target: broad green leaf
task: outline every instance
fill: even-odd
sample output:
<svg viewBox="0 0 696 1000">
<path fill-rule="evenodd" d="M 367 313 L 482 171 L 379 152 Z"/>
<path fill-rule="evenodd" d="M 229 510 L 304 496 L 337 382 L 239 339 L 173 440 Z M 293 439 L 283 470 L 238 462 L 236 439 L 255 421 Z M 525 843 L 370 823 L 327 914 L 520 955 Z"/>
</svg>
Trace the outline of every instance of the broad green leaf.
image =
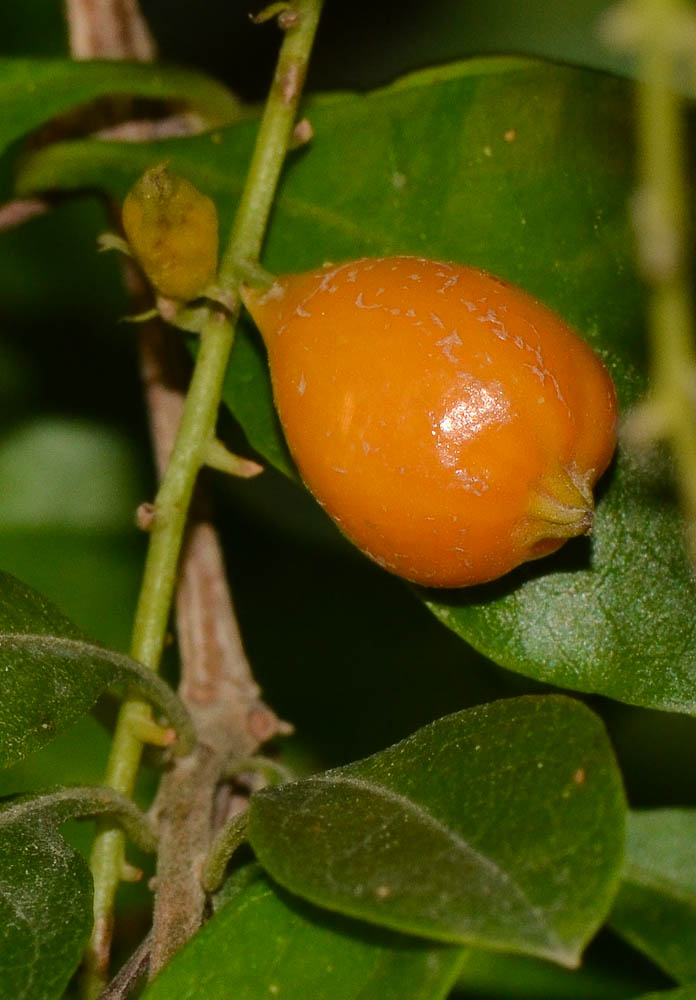
<svg viewBox="0 0 696 1000">
<path fill-rule="evenodd" d="M 65 59 L 0 58 L 0 153 L 4 152 L 10 144 L 56 116 L 100 97 L 115 95 L 125 95 L 182 100 L 202 114 L 211 125 L 235 121 L 240 115 L 240 104 L 224 86 L 203 74 L 181 68 L 116 61 L 76 61 Z"/>
<path fill-rule="evenodd" d="M 282 886 L 314 903 L 382 926 L 443 941 L 543 956 L 572 968 L 609 909 L 620 874 L 624 829 L 624 801 L 619 774 L 602 724 L 585 706 L 562 696 L 511 699 L 464 711 L 430 724 L 399 744 L 365 760 L 305 780 L 262 791 L 251 800 L 248 837 L 261 863 Z"/>
<path fill-rule="evenodd" d="M 463 949 L 437 945 L 373 928 L 319 910 L 278 890 L 255 864 L 241 870 L 225 887 L 225 900 L 209 922 L 161 972 L 144 993 L 143 1000 L 199 1000 L 203 987 L 206 1000 L 255 1000 L 278 995 L 286 1000 L 409 1000 L 439 1000 L 446 997 L 466 956 Z"/>
<path fill-rule="evenodd" d="M 696 810 L 662 809 L 643 812 L 631 812 L 628 817 L 625 867 L 621 887 L 610 916 L 610 925 L 632 945 L 645 954 L 679 982 L 696 984 L 696 954 L 694 948 L 696 937 Z"/>
<path fill-rule="evenodd" d="M 472 263 L 521 285 L 560 312 L 597 347 L 613 374 L 624 413 L 644 392 L 643 295 L 635 267 L 633 237 L 626 207 L 634 186 L 631 85 L 597 73 L 514 59 L 492 59 L 441 67 L 416 74 L 375 93 L 323 96 L 309 101 L 306 108 L 316 134 L 311 146 L 291 158 L 278 194 L 263 261 L 273 271 L 302 270 L 325 261 L 402 251 Z M 593 538 L 571 541 L 560 552 L 484 587 L 455 592 L 418 592 L 442 623 L 497 662 L 536 679 L 653 708 L 690 712 L 696 709 L 696 639 L 692 638 L 693 576 L 684 553 L 679 515 L 665 487 L 671 471 L 655 461 L 636 461 L 621 445 L 617 461 L 599 486 L 597 518 Z M 229 219 L 244 178 L 255 129 L 249 122 L 213 136 L 140 148 L 92 143 L 71 144 L 42 151 L 27 164 L 21 180 L 22 191 L 100 186 L 121 197 L 135 177 L 162 155 L 218 201 L 224 222 Z M 225 400 L 242 424 L 251 444 L 287 474 L 294 474 L 274 412 L 263 348 L 249 326 L 241 327 L 225 387 Z"/>
<path fill-rule="evenodd" d="M 106 649 L 91 642 L 51 603 L 10 575 L 0 572 L 0 676 L 2 680 L 2 697 L 0 701 L 0 766 L 6 767 L 44 745 L 88 710 L 106 688 L 116 688 L 138 691 L 155 702 L 165 713 L 185 743 L 192 739 L 190 723 L 185 710 L 170 688 L 150 670 L 117 651 Z"/>
<path fill-rule="evenodd" d="M 79 963 L 92 924 L 92 882 L 86 862 L 60 836 L 58 826 L 68 819 L 107 814 L 121 822 L 139 846 L 148 851 L 154 850 L 154 840 L 134 806 L 108 789 L 83 788 L 62 790 L 51 794 L 16 800 L 0 806 L 0 954 L 3 958 L 0 979 L 0 1000 L 50 1000 L 61 996 L 68 980 Z"/>
</svg>

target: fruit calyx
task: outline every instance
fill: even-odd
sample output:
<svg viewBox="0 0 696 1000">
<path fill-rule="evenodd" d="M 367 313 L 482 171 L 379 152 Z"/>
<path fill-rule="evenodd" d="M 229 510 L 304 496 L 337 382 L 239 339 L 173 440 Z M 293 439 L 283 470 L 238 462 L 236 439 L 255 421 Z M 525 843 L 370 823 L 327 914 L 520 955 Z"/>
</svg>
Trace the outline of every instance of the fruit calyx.
<svg viewBox="0 0 696 1000">
<path fill-rule="evenodd" d="M 528 542 L 533 548 L 539 547 L 542 555 L 545 550 L 543 543 L 548 540 L 552 544 L 574 537 L 591 534 L 594 521 L 594 503 L 591 485 L 595 470 L 582 473 L 574 466 L 559 466 L 542 478 L 530 498 L 528 508 L 529 519 L 525 531 Z"/>
</svg>

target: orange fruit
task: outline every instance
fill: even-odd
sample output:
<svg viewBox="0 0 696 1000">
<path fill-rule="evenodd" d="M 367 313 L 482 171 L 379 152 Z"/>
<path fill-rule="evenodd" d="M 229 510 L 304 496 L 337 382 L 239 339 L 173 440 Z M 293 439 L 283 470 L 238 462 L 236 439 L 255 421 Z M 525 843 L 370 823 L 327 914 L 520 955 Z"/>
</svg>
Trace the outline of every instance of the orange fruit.
<svg viewBox="0 0 696 1000">
<path fill-rule="evenodd" d="M 355 261 L 278 279 L 268 291 L 243 288 L 243 298 L 266 343 L 276 405 L 289 446 L 304 482 L 345 535 L 375 562 L 405 579 L 432 587 L 460 587 L 491 581 L 524 562 L 557 550 L 570 537 L 589 532 L 593 522 L 593 486 L 609 464 L 616 442 L 616 396 L 610 376 L 594 352 L 562 319 L 521 290 L 476 269 L 414 257 L 403 256 Z"/>
</svg>

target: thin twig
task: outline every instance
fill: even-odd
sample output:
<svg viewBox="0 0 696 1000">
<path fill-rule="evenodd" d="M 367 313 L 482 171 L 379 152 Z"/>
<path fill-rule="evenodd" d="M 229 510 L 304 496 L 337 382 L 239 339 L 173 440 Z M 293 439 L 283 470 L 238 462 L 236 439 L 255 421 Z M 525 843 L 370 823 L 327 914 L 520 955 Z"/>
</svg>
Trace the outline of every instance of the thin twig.
<svg viewBox="0 0 696 1000">
<path fill-rule="evenodd" d="M 156 45 L 136 0 L 64 0 L 69 33 L 70 55 L 75 59 L 130 59 L 147 62 L 156 59 Z"/>
<path fill-rule="evenodd" d="M 11 200 L 0 206 L 0 232 L 6 231 L 24 223 L 35 217 L 46 214 L 52 206 L 48 200 L 33 198 L 22 199 L 18 198 Z"/>
<path fill-rule="evenodd" d="M 154 59 L 156 52 L 155 44 L 135 0 L 115 0 L 106 4 L 96 0 L 66 0 L 65 7 L 71 56 L 78 59 L 117 58 L 122 59 L 133 58 L 146 62 Z M 119 879 L 120 864 L 109 881 L 95 879 L 93 910 L 94 919 L 91 937 L 84 956 L 82 974 L 83 995 L 89 1000 L 102 991 L 108 980 L 111 943 L 113 932 L 113 899 Z M 124 837 L 119 831 L 98 827 L 91 863 L 93 871 L 100 866 L 100 859 L 114 856 L 123 859 Z M 142 703 L 129 702 L 131 713 L 143 719 L 149 718 L 149 712 Z M 141 294 L 144 286 L 131 265 L 125 264 L 131 286 L 140 282 Z M 122 744 L 131 744 L 135 738 L 121 732 L 118 753 L 131 748 Z"/>
<path fill-rule="evenodd" d="M 98 1000 L 126 1000 L 147 973 L 150 965 L 151 935 L 148 934 L 105 989 L 99 995 Z"/>
<path fill-rule="evenodd" d="M 216 824 L 217 785 L 229 757 L 252 754 L 261 744 L 282 729 L 282 725 L 261 700 L 244 652 L 230 597 L 219 539 L 210 522 L 208 505 L 199 486 L 182 558 L 177 595 L 177 626 L 182 673 L 179 694 L 193 717 L 199 737 L 199 745 L 190 757 L 173 761 L 170 770 L 163 776 L 153 810 L 160 836 L 150 972 L 152 976 L 198 928 L 204 916 L 205 898 L 201 883 L 201 872 Z M 187 368 L 176 333 L 157 324 L 147 325 L 140 336 L 141 361 L 158 469 L 165 470 L 180 419 Z"/>
</svg>

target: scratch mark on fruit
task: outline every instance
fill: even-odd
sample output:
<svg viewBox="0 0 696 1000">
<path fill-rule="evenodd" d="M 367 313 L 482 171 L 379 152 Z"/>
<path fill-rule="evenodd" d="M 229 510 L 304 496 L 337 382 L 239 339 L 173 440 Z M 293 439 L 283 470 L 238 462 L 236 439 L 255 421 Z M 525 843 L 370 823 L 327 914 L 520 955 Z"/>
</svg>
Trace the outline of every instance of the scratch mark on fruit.
<svg viewBox="0 0 696 1000">
<path fill-rule="evenodd" d="M 527 368 L 538 378 L 540 382 L 545 383 L 545 373 L 536 365 L 525 363 L 523 367 Z"/>
<path fill-rule="evenodd" d="M 477 317 L 477 322 L 487 323 L 496 337 L 504 342 L 509 338 L 509 333 L 505 325 L 500 318 L 496 311 L 492 309 L 488 309 L 484 315 Z"/>
<path fill-rule="evenodd" d="M 448 280 L 444 283 L 442 287 L 437 289 L 436 292 L 439 294 L 446 294 L 447 290 L 457 284 L 459 279 L 459 276 L 455 274 L 448 277 Z M 447 275 L 442 274 L 443 278 Z"/>
<path fill-rule="evenodd" d="M 434 324 L 444 330 L 445 326 L 441 318 L 434 312 L 430 312 L 429 315 Z"/>
<path fill-rule="evenodd" d="M 340 272 L 341 268 L 333 268 L 325 273 L 316 291 L 311 292 L 304 301 L 308 301 L 314 294 L 326 290 L 333 279 Z"/>
<path fill-rule="evenodd" d="M 347 434 L 352 423 L 355 411 L 356 398 L 354 392 L 347 392 L 344 398 L 339 420 L 339 427 L 340 431 L 343 435 Z"/>
<path fill-rule="evenodd" d="M 363 292 L 361 291 L 356 298 L 354 303 L 357 308 L 370 310 L 373 309 L 380 309 L 383 307 L 378 303 L 369 305 L 364 302 L 363 296 Z"/>
<path fill-rule="evenodd" d="M 305 318 L 310 317 L 311 313 L 303 307 L 302 302 L 296 306 L 295 315 Z"/>
<path fill-rule="evenodd" d="M 442 353 L 447 359 L 453 363 L 456 363 L 458 359 L 454 352 L 455 346 L 461 346 L 462 342 L 458 334 L 458 330 L 453 330 L 451 334 L 436 342 L 436 346 L 442 347 Z"/>
<path fill-rule="evenodd" d="M 306 388 L 307 384 L 306 379 L 304 373 L 302 373 L 299 380 L 297 389 L 300 396 L 304 395 Z"/>
<path fill-rule="evenodd" d="M 260 300 L 260 304 L 265 304 L 270 301 L 279 300 L 283 299 L 285 297 L 286 291 L 285 287 L 279 282 L 275 282 L 261 298 Z"/>
<path fill-rule="evenodd" d="M 472 475 L 464 468 L 454 470 L 454 475 L 461 483 L 463 488 L 477 496 L 482 496 L 489 488 L 489 484 L 481 477 Z M 466 529 L 463 529 L 463 533 L 466 533 Z"/>
</svg>

